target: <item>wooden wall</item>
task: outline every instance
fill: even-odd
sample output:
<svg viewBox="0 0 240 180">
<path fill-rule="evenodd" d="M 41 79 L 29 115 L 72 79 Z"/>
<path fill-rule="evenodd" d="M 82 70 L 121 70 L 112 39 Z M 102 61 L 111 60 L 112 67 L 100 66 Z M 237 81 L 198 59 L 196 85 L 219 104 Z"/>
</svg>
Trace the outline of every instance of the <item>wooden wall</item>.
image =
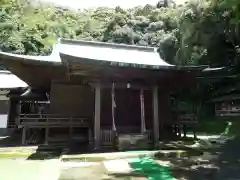
<svg viewBox="0 0 240 180">
<path fill-rule="evenodd" d="M 116 107 L 115 122 L 117 126 L 138 126 L 140 129 L 141 119 L 140 96 L 140 90 L 124 89 L 116 90 L 115 94 L 116 96 Z M 111 99 L 111 89 L 103 89 L 101 95 L 101 126 L 112 126 L 112 113 L 111 106 L 112 108 Z M 166 122 L 171 120 L 171 108 L 169 103 L 170 97 L 169 92 L 159 90 L 159 124 Z M 144 98 L 146 126 L 148 129 L 152 129 L 153 120 L 152 95 L 152 90 L 144 90 Z"/>
<path fill-rule="evenodd" d="M 128 89 L 119 89 L 121 90 L 116 89 L 115 92 L 115 97 L 116 103 L 115 120 L 116 126 L 139 126 L 140 128 L 141 118 L 140 100 L 139 93 L 140 91 Z M 111 93 L 111 89 L 103 89 L 101 95 L 102 99 L 101 100 L 101 126 L 112 126 L 112 106 Z"/>
<path fill-rule="evenodd" d="M 50 99 L 51 103 L 50 107 L 51 113 L 59 114 L 69 116 L 91 117 L 92 119 L 94 116 L 94 96 L 95 98 L 94 89 L 87 86 L 73 85 L 53 84 L 51 90 Z M 120 126 L 139 127 L 140 132 L 141 117 L 140 98 L 140 90 L 136 90 L 125 88 L 127 89 L 116 89 L 115 93 L 116 101 L 116 105 L 115 120 L 116 126 Z M 112 110 L 111 89 L 101 89 L 101 127 L 112 127 Z M 171 108 L 169 102 L 169 92 L 159 90 L 159 118 L 160 124 L 171 120 Z M 146 125 L 148 129 L 152 129 L 153 119 L 152 96 L 152 90 L 144 90 L 145 112 Z"/>
<path fill-rule="evenodd" d="M 86 86 L 76 85 L 52 84 L 51 88 L 50 99 L 51 103 L 50 105 L 50 109 L 51 113 L 68 116 L 77 117 L 87 117 L 92 118 L 94 113 L 94 91 L 95 90 L 90 87 Z"/>
</svg>

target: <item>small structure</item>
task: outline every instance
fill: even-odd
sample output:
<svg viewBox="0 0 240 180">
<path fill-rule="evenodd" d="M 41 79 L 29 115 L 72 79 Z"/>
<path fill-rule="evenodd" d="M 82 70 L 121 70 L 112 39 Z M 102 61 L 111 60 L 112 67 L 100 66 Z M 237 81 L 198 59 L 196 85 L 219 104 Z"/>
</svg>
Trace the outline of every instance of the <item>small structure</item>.
<svg viewBox="0 0 240 180">
<path fill-rule="evenodd" d="M 93 142 L 93 148 L 98 149 L 104 146 L 112 146 L 116 135 L 119 140 L 126 138 L 127 133 L 130 137 L 138 139 L 140 134 L 146 136 L 156 144 L 170 122 L 182 125 L 180 121 L 171 115 L 170 98 L 170 93 L 179 88 L 185 86 L 185 87 L 194 85 L 196 81 L 196 73 L 205 68 L 201 67 L 180 67 L 169 64 L 162 60 L 157 52 L 156 48 L 94 42 L 78 41 L 72 40 L 60 39 L 54 47 L 51 56 L 33 56 L 17 55 L 0 52 L 0 58 L 4 66 L 30 86 L 27 91 L 10 92 L 9 97 L 21 103 L 21 109 L 20 118 L 14 122 L 23 132 L 22 139 L 22 143 L 26 144 L 28 139 L 34 139 L 34 134 L 42 134 L 43 139 L 40 141 L 47 143 L 54 143 L 62 141 L 68 142 L 86 138 L 88 143 Z"/>
<path fill-rule="evenodd" d="M 12 122 L 7 120 L 11 119 L 11 116 L 12 114 L 9 116 L 10 105 L 16 103 L 10 100 L 9 99 L 8 95 L 10 91 L 14 91 L 21 90 L 27 87 L 28 87 L 28 85 L 16 76 L 10 72 L 5 70 L 0 70 L 0 130 L 1 128 L 4 132 L 6 128 L 13 128 L 14 126 L 14 124 L 9 123 Z"/>
<path fill-rule="evenodd" d="M 214 103 L 215 109 L 215 114 L 216 116 L 227 117 L 236 116 L 240 116 L 240 94 L 230 94 L 228 95 L 223 95 L 219 97 L 214 98 L 208 103 Z"/>
<path fill-rule="evenodd" d="M 209 105 L 213 107 L 215 114 L 215 116 L 222 117 L 229 117 L 240 116 L 240 86 L 238 80 L 237 70 L 233 68 L 224 68 L 226 69 L 219 70 L 215 72 L 212 76 L 208 74 L 207 73 L 207 77 L 205 73 L 205 81 L 210 83 L 212 86 L 212 91 L 206 102 Z"/>
</svg>

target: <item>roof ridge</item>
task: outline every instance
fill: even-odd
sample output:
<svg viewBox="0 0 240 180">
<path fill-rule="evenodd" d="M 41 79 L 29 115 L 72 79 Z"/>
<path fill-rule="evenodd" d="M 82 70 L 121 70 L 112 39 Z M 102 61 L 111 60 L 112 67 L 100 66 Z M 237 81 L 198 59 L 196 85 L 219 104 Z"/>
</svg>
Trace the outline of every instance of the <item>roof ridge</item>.
<svg viewBox="0 0 240 180">
<path fill-rule="evenodd" d="M 57 40 L 59 44 L 64 44 L 81 45 L 94 46 L 110 48 L 115 48 L 132 50 L 136 50 L 150 52 L 157 52 L 157 48 L 155 47 L 148 47 L 133 45 L 120 44 L 104 42 L 92 41 L 78 40 L 64 39 L 61 38 Z"/>
</svg>

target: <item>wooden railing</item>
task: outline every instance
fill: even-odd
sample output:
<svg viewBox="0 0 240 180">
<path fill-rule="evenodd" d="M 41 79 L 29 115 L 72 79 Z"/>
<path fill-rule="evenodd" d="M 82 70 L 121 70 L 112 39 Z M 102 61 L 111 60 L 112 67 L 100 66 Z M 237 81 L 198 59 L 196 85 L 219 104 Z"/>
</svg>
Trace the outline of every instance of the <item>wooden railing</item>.
<svg viewBox="0 0 240 180">
<path fill-rule="evenodd" d="M 101 144 L 102 147 L 111 147 L 113 144 L 113 136 L 112 132 L 113 133 L 111 129 L 101 129 L 100 133 L 101 132 L 100 136 Z"/>
<path fill-rule="evenodd" d="M 89 119 L 88 118 L 74 117 L 69 117 L 52 114 L 21 114 L 20 117 L 20 124 L 18 125 L 33 127 L 89 127 L 90 123 Z"/>
</svg>

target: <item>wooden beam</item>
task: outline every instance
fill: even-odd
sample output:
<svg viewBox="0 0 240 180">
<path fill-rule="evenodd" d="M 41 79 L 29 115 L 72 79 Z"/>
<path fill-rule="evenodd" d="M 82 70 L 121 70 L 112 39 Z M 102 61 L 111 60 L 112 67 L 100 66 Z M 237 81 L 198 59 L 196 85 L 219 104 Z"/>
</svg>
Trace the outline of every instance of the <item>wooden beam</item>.
<svg viewBox="0 0 240 180">
<path fill-rule="evenodd" d="M 101 108 L 101 89 L 99 84 L 98 84 L 95 89 L 95 110 L 94 127 L 94 147 L 96 150 L 100 148 L 100 124 Z"/>
<path fill-rule="evenodd" d="M 115 85 L 115 89 L 126 89 L 128 88 L 138 90 L 144 89 L 142 90 L 147 90 L 151 89 L 151 86 L 145 84 L 126 82 L 116 82 Z M 110 82 L 101 82 L 101 88 L 104 89 L 111 89 L 112 87 L 112 83 Z M 91 82 L 88 84 L 92 87 L 96 88 L 97 85 L 98 87 L 98 83 Z"/>
<path fill-rule="evenodd" d="M 159 110 L 158 99 L 158 87 L 156 86 L 154 87 L 153 88 L 153 96 L 152 94 L 153 100 L 152 99 L 153 103 L 153 128 L 154 142 L 155 148 L 158 144 L 159 140 L 159 115 L 158 108 Z"/>
</svg>

